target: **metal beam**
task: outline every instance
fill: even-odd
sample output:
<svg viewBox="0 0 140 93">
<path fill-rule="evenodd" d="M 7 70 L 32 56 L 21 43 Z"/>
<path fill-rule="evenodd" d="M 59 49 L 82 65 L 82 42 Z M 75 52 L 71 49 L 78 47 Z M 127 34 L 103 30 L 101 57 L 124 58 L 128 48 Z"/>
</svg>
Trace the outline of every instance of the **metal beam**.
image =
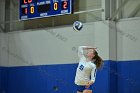
<svg viewBox="0 0 140 93">
<path fill-rule="evenodd" d="M 104 12 L 102 12 L 102 20 L 108 20 L 106 19 L 110 18 L 110 0 L 101 0 L 101 5 L 103 10 L 104 8 Z"/>
<path fill-rule="evenodd" d="M 117 9 L 122 5 L 123 1 L 124 0 L 116 0 L 116 9 Z M 123 17 L 124 8 L 122 8 L 121 13 L 120 11 L 116 17 L 118 19 L 124 18 Z"/>
<path fill-rule="evenodd" d="M 74 12 L 74 14 L 78 14 L 91 12 L 100 11 L 105 11 L 101 8 L 97 9 L 94 9 L 82 11 Z"/>
<path fill-rule="evenodd" d="M 128 18 L 133 17 L 135 17 L 140 10 L 140 5 L 139 3 L 133 11 L 132 11 L 128 17 Z"/>
<path fill-rule="evenodd" d="M 110 0 L 110 18 L 115 11 L 116 9 L 116 0 Z"/>
<path fill-rule="evenodd" d="M 4 31 L 5 32 L 10 32 L 10 9 L 11 3 L 10 5 L 10 0 L 5 0 L 5 23 L 4 28 L 5 26 Z"/>
<path fill-rule="evenodd" d="M 122 10 L 126 4 L 127 4 L 128 0 L 125 0 L 122 4 L 113 14 L 111 18 L 111 21 L 113 21 Z"/>
<path fill-rule="evenodd" d="M 0 32 L 3 32 L 4 30 L 5 29 L 1 26 L 3 25 L 0 25 Z"/>
<path fill-rule="evenodd" d="M 16 0 L 11 0 L 11 4 L 12 2 L 13 6 L 16 6 L 16 2 L 15 4 Z"/>
</svg>

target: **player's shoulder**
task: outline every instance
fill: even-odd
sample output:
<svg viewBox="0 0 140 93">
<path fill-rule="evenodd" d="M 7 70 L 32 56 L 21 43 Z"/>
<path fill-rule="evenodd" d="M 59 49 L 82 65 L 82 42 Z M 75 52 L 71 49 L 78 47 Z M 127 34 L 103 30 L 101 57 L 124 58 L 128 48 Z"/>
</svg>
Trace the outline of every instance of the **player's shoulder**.
<svg viewBox="0 0 140 93">
<path fill-rule="evenodd" d="M 91 62 L 92 67 L 96 68 L 96 64 L 93 62 Z"/>
</svg>

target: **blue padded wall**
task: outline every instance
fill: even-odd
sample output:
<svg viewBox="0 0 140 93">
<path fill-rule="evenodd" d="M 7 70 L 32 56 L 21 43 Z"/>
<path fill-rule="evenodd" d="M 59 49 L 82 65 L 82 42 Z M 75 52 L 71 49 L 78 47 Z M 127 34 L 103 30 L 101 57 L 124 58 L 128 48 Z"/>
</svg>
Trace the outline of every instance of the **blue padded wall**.
<svg viewBox="0 0 140 93">
<path fill-rule="evenodd" d="M 76 87 L 74 83 L 75 74 L 76 70 L 76 68 L 78 64 L 62 64 L 60 65 L 50 65 L 36 66 L 18 67 L 11 67 L 7 69 L 9 69 L 8 84 L 8 93 L 75 93 L 76 91 Z M 97 76 L 96 82 L 94 86 L 93 84 L 93 89 L 94 93 L 104 92 L 105 93 L 109 93 L 109 73 L 109 67 L 108 69 L 109 62 L 107 61 L 106 60 L 105 65 L 108 68 L 104 68 L 98 71 Z"/>
<path fill-rule="evenodd" d="M 8 84 L 7 80 L 8 72 L 7 70 L 9 70 L 5 67 L 0 67 L 0 93 L 3 93 L 7 91 L 7 86 L 8 88 L 7 84 Z"/>
<path fill-rule="evenodd" d="M 108 67 L 110 67 L 109 71 L 110 77 L 109 81 L 111 82 L 109 82 L 110 86 L 110 93 L 117 93 L 117 87 L 118 89 L 117 84 L 118 78 L 117 80 L 118 75 L 117 68 L 117 62 L 115 61 L 110 61 L 109 64 L 110 62 L 110 66 Z"/>
<path fill-rule="evenodd" d="M 119 76 L 118 77 L 118 93 L 140 93 L 140 73 L 139 75 L 140 69 L 140 62 L 139 60 L 136 60 L 132 61 L 121 61 L 117 63 Z"/>
<path fill-rule="evenodd" d="M 29 66 L 9 67 L 0 67 L 0 93 L 6 92 L 7 93 L 76 93 L 76 87 L 74 83 L 74 79 L 76 70 L 78 64 L 57 64 L 53 65 L 49 65 Z M 117 62 L 108 60 L 110 61 L 104 61 L 104 67 L 101 69 L 97 71 L 96 80 L 95 84 L 92 86 L 93 92 L 94 93 L 140 93 L 140 87 L 139 89 L 140 83 L 140 77 L 139 73 L 140 69 L 140 61 L 121 61 Z"/>
</svg>

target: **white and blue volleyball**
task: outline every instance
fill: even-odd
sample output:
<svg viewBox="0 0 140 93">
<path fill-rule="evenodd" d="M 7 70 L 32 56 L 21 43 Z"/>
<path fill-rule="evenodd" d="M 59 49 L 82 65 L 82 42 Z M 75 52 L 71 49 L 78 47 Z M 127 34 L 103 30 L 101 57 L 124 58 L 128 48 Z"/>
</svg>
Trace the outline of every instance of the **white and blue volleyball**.
<svg viewBox="0 0 140 93">
<path fill-rule="evenodd" d="M 73 24 L 73 29 L 76 31 L 80 31 L 83 27 L 83 26 L 82 22 L 78 21 L 75 21 Z"/>
</svg>

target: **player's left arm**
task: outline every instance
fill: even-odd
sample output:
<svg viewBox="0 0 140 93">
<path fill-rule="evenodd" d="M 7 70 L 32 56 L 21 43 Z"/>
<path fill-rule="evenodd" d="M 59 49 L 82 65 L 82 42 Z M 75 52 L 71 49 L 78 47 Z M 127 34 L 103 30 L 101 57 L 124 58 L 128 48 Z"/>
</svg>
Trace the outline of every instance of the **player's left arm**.
<svg viewBox="0 0 140 93">
<path fill-rule="evenodd" d="M 91 80 L 89 81 L 88 82 L 86 86 L 87 88 L 91 86 L 90 85 L 94 84 L 96 76 L 96 72 L 97 72 L 96 68 L 93 68 L 91 74 Z"/>
<path fill-rule="evenodd" d="M 94 84 L 96 76 L 96 68 L 93 68 L 91 72 L 91 80 L 87 82 L 86 88 L 88 88 L 93 84 Z"/>
<path fill-rule="evenodd" d="M 97 69 L 95 68 L 93 68 L 91 72 L 91 81 L 88 82 L 92 85 L 94 82 L 95 82 Z"/>
</svg>

